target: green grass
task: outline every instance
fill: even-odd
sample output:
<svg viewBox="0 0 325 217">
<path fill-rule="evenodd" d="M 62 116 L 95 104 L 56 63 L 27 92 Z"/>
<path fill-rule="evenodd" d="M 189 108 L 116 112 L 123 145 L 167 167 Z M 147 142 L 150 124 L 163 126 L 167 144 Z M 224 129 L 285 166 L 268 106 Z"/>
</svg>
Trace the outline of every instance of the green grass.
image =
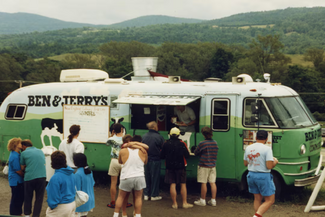
<svg viewBox="0 0 325 217">
<path fill-rule="evenodd" d="M 299 54 L 286 54 L 286 56 L 290 57 L 292 61 L 289 65 L 300 65 L 306 67 L 313 67 L 313 63 L 308 61 L 307 62 L 303 60 L 303 55 Z"/>
</svg>

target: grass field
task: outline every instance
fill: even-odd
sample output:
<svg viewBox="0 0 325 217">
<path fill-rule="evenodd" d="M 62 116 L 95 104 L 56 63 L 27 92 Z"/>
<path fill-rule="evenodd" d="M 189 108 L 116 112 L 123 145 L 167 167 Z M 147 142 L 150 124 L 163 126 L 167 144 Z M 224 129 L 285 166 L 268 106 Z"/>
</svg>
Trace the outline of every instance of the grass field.
<svg viewBox="0 0 325 217">
<path fill-rule="evenodd" d="M 307 62 L 303 60 L 303 55 L 299 54 L 285 54 L 290 57 L 292 61 L 293 62 L 288 65 L 300 65 L 306 67 L 313 67 L 313 63 L 308 61 Z"/>
</svg>

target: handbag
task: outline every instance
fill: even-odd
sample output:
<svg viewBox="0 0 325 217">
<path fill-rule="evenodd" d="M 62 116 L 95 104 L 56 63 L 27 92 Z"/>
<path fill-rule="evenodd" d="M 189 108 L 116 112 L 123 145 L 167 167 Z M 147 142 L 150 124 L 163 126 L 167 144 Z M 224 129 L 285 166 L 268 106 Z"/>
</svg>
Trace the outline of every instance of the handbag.
<svg viewBox="0 0 325 217">
<path fill-rule="evenodd" d="M 80 191 L 79 192 L 75 186 L 76 190 L 76 192 L 75 199 L 76 207 L 78 207 L 84 204 L 89 200 L 89 196 L 86 192 Z"/>
<path fill-rule="evenodd" d="M 9 167 L 6 163 L 5 167 L 4 167 L 2 172 L 6 175 L 8 175 L 9 171 Z"/>
<path fill-rule="evenodd" d="M 9 171 L 9 165 L 8 167 L 9 158 L 8 161 L 6 163 L 5 167 L 4 167 L 2 172 L 6 175 L 8 175 Z"/>
</svg>

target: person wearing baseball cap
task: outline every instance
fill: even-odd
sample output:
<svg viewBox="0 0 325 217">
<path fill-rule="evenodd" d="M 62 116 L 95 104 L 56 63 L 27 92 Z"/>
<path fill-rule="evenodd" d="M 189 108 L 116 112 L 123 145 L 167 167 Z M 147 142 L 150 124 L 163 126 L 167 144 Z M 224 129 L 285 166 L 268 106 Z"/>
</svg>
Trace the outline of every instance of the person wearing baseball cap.
<svg viewBox="0 0 325 217">
<path fill-rule="evenodd" d="M 275 200 L 275 187 L 272 174 L 269 172 L 277 165 L 278 161 L 273 155 L 272 149 L 268 146 L 265 145 L 268 137 L 268 131 L 261 130 L 256 133 L 256 143 L 251 144 L 245 149 L 244 160 L 244 165 L 248 167 L 247 181 L 249 190 L 250 193 L 254 194 L 254 203 L 255 215 L 252 217 L 261 217 L 271 206 Z M 262 203 L 263 196 L 265 201 Z"/>
<path fill-rule="evenodd" d="M 180 130 L 175 127 L 170 130 L 170 139 L 165 142 L 162 148 L 161 154 L 160 155 L 161 159 L 165 159 L 166 167 L 165 179 L 165 183 L 170 184 L 170 192 L 173 203 L 171 208 L 177 209 L 178 205 L 176 200 L 177 194 L 176 188 L 176 184 L 181 184 L 181 194 L 183 203 L 182 208 L 190 208 L 194 205 L 187 203 L 186 175 L 186 169 L 185 169 L 187 165 L 186 160 L 190 155 L 186 145 L 183 141 L 178 138 L 180 135 Z"/>
</svg>

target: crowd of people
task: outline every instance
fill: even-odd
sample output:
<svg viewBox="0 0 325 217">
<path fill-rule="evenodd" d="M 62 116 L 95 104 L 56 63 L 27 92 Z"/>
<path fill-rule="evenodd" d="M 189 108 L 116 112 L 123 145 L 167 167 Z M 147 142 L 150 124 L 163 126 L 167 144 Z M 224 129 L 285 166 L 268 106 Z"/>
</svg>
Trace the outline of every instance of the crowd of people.
<svg viewBox="0 0 325 217">
<path fill-rule="evenodd" d="M 170 193 L 173 209 L 178 209 L 176 185 L 180 185 L 180 192 L 182 200 L 181 207 L 186 209 L 195 206 L 217 205 L 216 198 L 217 191 L 216 180 L 217 174 L 216 165 L 218 150 L 217 142 L 213 140 L 213 133 L 210 127 L 202 127 L 201 132 L 205 139 L 201 141 L 193 153 L 200 158 L 197 171 L 197 180 L 201 185 L 201 192 L 200 199 L 191 204 L 187 200 L 186 173 L 187 159 L 191 155 L 185 142 L 180 139 L 181 131 L 178 127 L 172 128 L 169 133 L 169 139 L 165 140 L 159 133 L 157 123 L 153 121 L 147 124 L 148 132 L 142 137 L 138 135 L 124 135 L 124 127 L 118 123 L 114 124 L 111 137 L 107 140 L 107 145 L 111 147 L 110 165 L 108 172 L 111 178 L 110 195 L 111 199 L 107 206 L 114 209 L 113 217 L 118 217 L 121 209 L 123 217 L 127 216 L 126 208 L 134 205 L 133 216 L 141 217 L 142 199 L 155 201 L 163 199 L 159 194 L 161 160 L 165 160 L 165 183 L 170 185 Z M 71 125 L 70 130 L 70 135 L 60 143 L 59 149 L 51 154 L 51 167 L 56 171 L 47 184 L 46 179 L 45 155 L 41 150 L 34 147 L 31 141 L 14 138 L 9 141 L 7 147 L 10 152 L 8 163 L 9 167 L 8 178 L 12 193 L 10 205 L 10 215 L 17 215 L 39 217 L 41 212 L 45 190 L 47 191 L 47 201 L 48 207 L 46 211 L 46 217 L 63 216 L 87 216 L 95 207 L 94 187 L 95 183 L 92 172 L 88 165 L 84 145 L 78 140 L 80 125 Z M 270 171 L 279 162 L 273 156 L 271 149 L 264 145 L 267 138 L 267 131 L 257 131 L 257 143 L 251 145 L 245 150 L 244 165 L 248 167 L 249 172 L 247 176 L 249 191 L 254 194 L 254 202 L 255 216 L 260 217 L 274 202 L 274 196 L 275 190 Z M 75 198 L 77 191 L 82 191 L 87 193 L 89 197 L 88 202 L 76 208 Z M 211 188 L 211 199 L 206 202 L 207 182 Z M 252 161 L 250 157 L 253 153 L 261 157 Z M 128 198 L 132 191 L 133 203 L 128 203 Z M 33 195 L 35 195 L 34 205 L 32 207 Z M 118 197 L 116 187 L 119 182 Z M 264 197 L 266 202 L 261 203 Z"/>
<path fill-rule="evenodd" d="M 10 215 L 39 217 L 41 213 L 45 189 L 47 192 L 47 201 L 48 207 L 46 211 L 46 217 L 53 217 L 59 216 L 68 217 L 76 217 L 87 216 L 88 212 L 92 210 L 95 206 L 94 187 L 95 182 L 92 173 L 87 163 L 87 158 L 84 153 L 84 146 L 81 142 L 77 140 L 80 130 L 80 125 L 72 125 L 69 130 L 70 134 L 67 139 L 63 140 L 59 146 L 59 150 L 55 151 L 51 154 L 51 167 L 56 171 L 47 184 L 46 181 L 46 163 L 43 151 L 33 146 L 31 140 L 22 140 L 19 138 L 12 138 L 8 143 L 7 148 L 10 152 L 8 163 L 9 168 L 8 179 L 12 194 L 10 205 Z M 88 201 L 77 208 L 75 202 L 76 191 L 80 190 L 88 194 Z M 34 194 L 35 196 L 34 204 L 32 204 Z"/>
</svg>

